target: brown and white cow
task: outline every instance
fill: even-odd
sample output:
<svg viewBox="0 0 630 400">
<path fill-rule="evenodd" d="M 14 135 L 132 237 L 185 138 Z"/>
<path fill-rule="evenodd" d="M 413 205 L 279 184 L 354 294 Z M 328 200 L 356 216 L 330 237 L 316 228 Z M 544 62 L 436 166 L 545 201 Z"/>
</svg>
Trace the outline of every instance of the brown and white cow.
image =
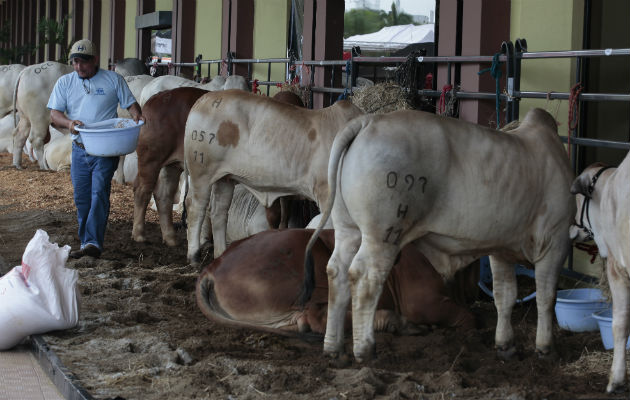
<svg viewBox="0 0 630 400">
<path fill-rule="evenodd" d="M 73 71 L 72 66 L 51 61 L 29 66 L 21 71 L 19 79 L 16 81 L 13 99 L 20 118 L 16 128 L 13 133 L 13 164 L 17 169 L 21 168 L 21 151 L 28 139 L 31 141 L 40 169 L 46 169 L 45 158 L 43 154 L 45 139 L 49 135 L 50 113 L 47 107 L 48 100 L 55 84 L 59 77 Z"/>
<path fill-rule="evenodd" d="M 350 120 L 363 113 L 348 101 L 339 101 L 332 106 L 321 110 L 309 110 L 282 103 L 271 98 L 230 90 L 219 92 L 210 92 L 201 97 L 191 109 L 186 125 L 184 145 L 185 160 L 191 179 L 191 202 L 188 230 L 188 259 L 193 263 L 199 263 L 200 236 L 203 218 L 210 202 L 211 189 L 215 198 L 210 207 L 215 258 L 225 251 L 225 232 L 227 211 L 230 204 L 235 182 L 243 183 L 266 208 L 277 198 L 290 195 L 299 195 L 322 204 L 328 196 L 326 169 L 330 149 L 335 133 Z"/>
<path fill-rule="evenodd" d="M 527 114 L 518 128 L 506 133 L 454 119 L 418 111 L 399 111 L 381 115 L 367 115 L 356 119 L 337 135 L 332 147 L 328 172 L 331 195 L 325 208 L 324 221 L 332 214 L 335 231 L 335 248 L 327 268 L 330 296 L 324 352 L 334 356 L 343 352 L 344 318 L 348 304 L 352 301 L 353 350 L 356 359 L 362 361 L 372 357 L 374 348 L 373 321 L 379 294 L 399 252 L 405 245 L 412 243 L 422 252 L 441 275 L 448 277 L 481 256 L 490 254 L 494 296 L 498 315 L 495 342 L 501 355 L 511 355 L 514 337 L 510 317 L 517 295 L 514 262 L 535 266 L 538 319 L 536 350 L 546 355 L 552 350 L 553 312 L 557 280 L 570 246 L 568 238 L 570 226 L 575 213 L 575 203 L 569 191 L 573 176 L 553 118 L 542 109 L 534 109 Z M 307 271 L 305 288 L 312 287 L 311 274 Z"/>
<path fill-rule="evenodd" d="M 175 233 L 172 223 L 172 206 L 175 201 L 175 194 L 181 185 L 180 175 L 183 169 L 184 161 L 183 143 L 186 118 L 195 100 L 208 91 L 199 88 L 183 87 L 157 93 L 143 106 L 143 112 L 146 122 L 141 131 L 135 156 L 137 169 L 133 177 L 139 177 L 134 183 L 134 223 L 132 233 L 132 237 L 135 241 L 144 242 L 144 223 L 147 205 L 152 193 L 156 199 L 156 204 L 160 218 L 163 239 L 168 246 L 175 246 Z M 282 97 L 285 102 L 295 102 L 296 95 Z M 125 177 L 131 177 L 127 170 L 127 158 L 125 164 Z M 260 227 L 255 224 L 255 232 L 259 231 Z M 252 226 L 242 232 L 251 232 Z M 248 227 L 252 221 L 247 220 Z"/>
<path fill-rule="evenodd" d="M 160 92 L 151 97 L 143 107 L 143 114 L 145 122 L 141 129 L 136 150 L 138 170 L 137 176 L 134 182 L 134 220 L 132 232 L 133 239 L 138 242 L 145 242 L 144 225 L 147 205 L 153 193 L 158 211 L 163 240 L 167 245 L 172 246 L 176 244 L 172 218 L 173 202 L 184 166 L 184 130 L 189 111 L 198 98 L 208 92 L 200 88 L 190 87 L 182 87 L 174 89 Z"/>
<path fill-rule="evenodd" d="M 325 333 L 328 290 L 326 282 L 326 265 L 334 246 L 334 230 L 323 230 L 313 248 L 318 286 L 304 309 L 294 305 L 302 283 L 305 247 L 313 231 L 309 229 L 288 229 L 284 230 L 267 230 L 233 244 L 218 258 L 205 268 L 198 279 L 196 291 L 197 302 L 201 310 L 210 320 L 226 325 L 261 329 L 280 333 L 313 331 L 319 333 Z M 374 324 L 377 330 L 404 333 L 410 333 L 418 329 L 416 325 L 431 324 L 449 327 L 474 328 L 474 316 L 447 296 L 444 281 L 422 254 L 412 246 L 407 246 L 402 250 L 400 260 L 392 269 L 378 303 Z"/>
<path fill-rule="evenodd" d="M 607 167 L 600 163 L 589 166 L 576 178 L 571 187 L 571 192 L 575 194 L 578 205 L 576 217 L 576 226 L 572 228 L 574 237 L 578 232 L 580 241 L 594 239 L 601 257 L 606 259 L 606 271 L 612 297 L 612 328 L 614 341 L 613 360 L 606 392 L 612 392 L 620 388 L 625 384 L 626 374 L 626 344 L 630 331 L 630 207 L 630 157 L 626 156 L 618 168 Z"/>
</svg>

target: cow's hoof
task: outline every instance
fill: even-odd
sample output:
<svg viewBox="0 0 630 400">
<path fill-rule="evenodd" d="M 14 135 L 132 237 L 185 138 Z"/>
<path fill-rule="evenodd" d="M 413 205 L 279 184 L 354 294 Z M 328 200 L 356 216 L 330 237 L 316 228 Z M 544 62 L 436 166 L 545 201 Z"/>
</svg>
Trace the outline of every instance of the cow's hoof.
<svg viewBox="0 0 630 400">
<path fill-rule="evenodd" d="M 536 353 L 540 359 L 553 360 L 557 359 L 557 354 L 554 350 L 552 346 L 547 346 L 540 348 L 536 347 Z"/>
<path fill-rule="evenodd" d="M 500 359 L 507 360 L 511 359 L 516 353 L 516 347 L 513 345 L 505 345 L 503 346 L 496 346 L 497 355 Z"/>
<path fill-rule="evenodd" d="M 624 382 L 609 382 L 606 389 L 606 392 L 610 394 L 624 392 L 626 388 Z"/>
<path fill-rule="evenodd" d="M 23 169 L 21 165 L 15 164 L 12 165 L 18 170 L 22 170 Z"/>
<path fill-rule="evenodd" d="M 375 346 L 372 346 L 371 349 L 360 353 L 355 353 L 355 358 L 358 363 L 366 363 L 375 359 L 376 357 L 376 350 Z"/>
<path fill-rule="evenodd" d="M 165 237 L 164 242 L 168 247 L 175 247 L 177 244 L 175 239 L 166 238 Z"/>
<path fill-rule="evenodd" d="M 201 254 L 200 250 L 197 250 L 193 255 L 188 257 L 188 259 L 189 263 L 193 266 L 199 266 L 201 261 Z"/>
<path fill-rule="evenodd" d="M 133 233 L 132 238 L 135 242 L 141 243 L 144 243 L 146 240 L 144 236 L 143 235 L 134 234 Z"/>
<path fill-rule="evenodd" d="M 329 363 L 332 368 L 348 368 L 352 364 L 350 356 L 344 353 L 335 358 L 329 361 L 331 362 Z"/>
</svg>

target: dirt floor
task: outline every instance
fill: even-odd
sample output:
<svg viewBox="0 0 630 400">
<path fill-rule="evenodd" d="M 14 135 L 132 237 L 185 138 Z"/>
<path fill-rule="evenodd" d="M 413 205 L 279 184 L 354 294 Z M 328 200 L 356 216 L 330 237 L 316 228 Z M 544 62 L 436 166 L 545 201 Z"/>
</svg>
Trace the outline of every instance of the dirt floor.
<svg viewBox="0 0 630 400">
<path fill-rule="evenodd" d="M 555 329 L 556 357 L 541 359 L 534 353 L 536 310 L 534 302 L 515 307 L 513 320 L 518 346 L 517 354 L 509 361 L 498 360 L 493 346 L 495 310 L 488 298 L 480 299 L 470 306 L 477 319 L 478 329 L 466 332 L 430 327 L 421 335 L 403 337 L 385 333 L 377 333 L 377 359 L 366 364 L 340 368 L 322 355 L 322 337 L 308 340 L 218 326 L 206 320 L 196 306 L 194 288 L 199 270 L 186 263 L 185 231 L 178 231 L 180 246 L 171 249 L 162 245 L 155 213 L 149 213 L 148 244 L 137 244 L 130 240 L 133 208 L 132 187 L 113 184 L 112 213 L 106 236 L 106 248 L 101 259 L 86 258 L 68 261 L 67 267 L 78 270 L 80 275 L 81 317 L 77 328 L 48 334 L 44 337 L 62 361 L 77 377 L 83 387 L 98 399 L 351 399 L 595 399 L 623 398 L 628 393 L 608 396 L 604 393 L 612 354 L 604 351 L 598 332 L 577 334 Z M 12 168 L 9 154 L 0 156 L 0 274 L 19 264 L 23 250 L 38 228 L 48 231 L 51 241 L 77 248 L 76 224 L 69 173 L 40 172 L 33 163 L 20 172 Z"/>
</svg>

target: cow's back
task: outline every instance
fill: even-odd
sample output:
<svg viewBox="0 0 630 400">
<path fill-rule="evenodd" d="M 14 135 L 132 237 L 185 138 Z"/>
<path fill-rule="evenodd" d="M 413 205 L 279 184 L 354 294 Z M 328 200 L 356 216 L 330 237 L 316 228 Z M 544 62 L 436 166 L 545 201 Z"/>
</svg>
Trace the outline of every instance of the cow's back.
<svg viewBox="0 0 630 400">
<path fill-rule="evenodd" d="M 13 93 L 15 86 L 15 84 L 21 71 L 27 67 L 20 64 L 11 64 L 9 65 L 4 65 L 0 67 L 0 116 L 4 115 L 10 112 L 11 110 L 13 99 Z"/>
<path fill-rule="evenodd" d="M 164 75 L 151 80 L 142 90 L 140 97 L 136 99 L 142 107 L 153 95 L 163 91 L 181 87 L 196 87 L 201 86 L 196 82 L 186 78 L 170 75 Z"/>
<path fill-rule="evenodd" d="M 531 133 L 531 125 L 525 123 L 509 134 L 465 122 L 418 111 L 399 111 L 388 114 L 362 117 L 362 128 L 345 155 L 341 179 L 343 183 L 341 194 L 345 202 L 353 205 L 348 210 L 354 221 L 362 222 L 363 210 L 382 209 L 390 211 L 372 217 L 371 223 L 381 227 L 384 241 L 400 240 L 401 247 L 421 235 L 425 244 L 453 254 L 484 255 L 501 243 L 514 252 L 508 258 L 520 258 L 522 249 L 530 256 L 537 250 L 530 237 L 542 226 L 567 225 L 572 215 L 569 188 L 572 177 L 566 156 L 553 149 L 541 148 L 540 138 L 552 137 L 553 132 L 546 131 Z M 550 140 L 546 145 L 562 147 Z"/>
<path fill-rule="evenodd" d="M 265 97 L 234 90 L 218 92 L 210 92 L 201 97 L 191 110 L 186 124 L 185 149 L 192 177 L 203 176 L 213 182 L 228 174 L 252 188 L 281 187 L 308 177 L 311 181 L 285 194 L 301 194 L 315 200 L 312 190 L 313 186 L 326 186 L 325 172 L 331 144 L 335 134 L 348 121 L 363 112 L 345 100 L 323 110 L 308 110 L 284 103 Z"/>
<path fill-rule="evenodd" d="M 17 89 L 17 100 L 16 109 L 21 112 L 21 117 L 29 119 L 33 125 L 39 126 L 39 131 L 44 132 L 46 127 L 50 122 L 50 113 L 46 106 L 55 84 L 60 77 L 73 71 L 71 66 L 52 61 L 48 61 L 43 63 L 30 66 L 24 69 L 21 74 Z"/>
</svg>

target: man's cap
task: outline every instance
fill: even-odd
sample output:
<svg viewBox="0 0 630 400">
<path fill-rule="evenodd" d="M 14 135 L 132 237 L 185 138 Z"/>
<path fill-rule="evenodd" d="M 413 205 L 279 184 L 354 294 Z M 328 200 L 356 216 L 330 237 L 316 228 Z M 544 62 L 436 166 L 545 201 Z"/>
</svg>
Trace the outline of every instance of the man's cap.
<svg viewBox="0 0 630 400">
<path fill-rule="evenodd" d="M 71 48 L 70 55 L 71 60 L 78 57 L 82 59 L 87 60 L 97 55 L 95 46 L 90 40 L 86 39 L 81 39 L 73 44 Z"/>
</svg>

